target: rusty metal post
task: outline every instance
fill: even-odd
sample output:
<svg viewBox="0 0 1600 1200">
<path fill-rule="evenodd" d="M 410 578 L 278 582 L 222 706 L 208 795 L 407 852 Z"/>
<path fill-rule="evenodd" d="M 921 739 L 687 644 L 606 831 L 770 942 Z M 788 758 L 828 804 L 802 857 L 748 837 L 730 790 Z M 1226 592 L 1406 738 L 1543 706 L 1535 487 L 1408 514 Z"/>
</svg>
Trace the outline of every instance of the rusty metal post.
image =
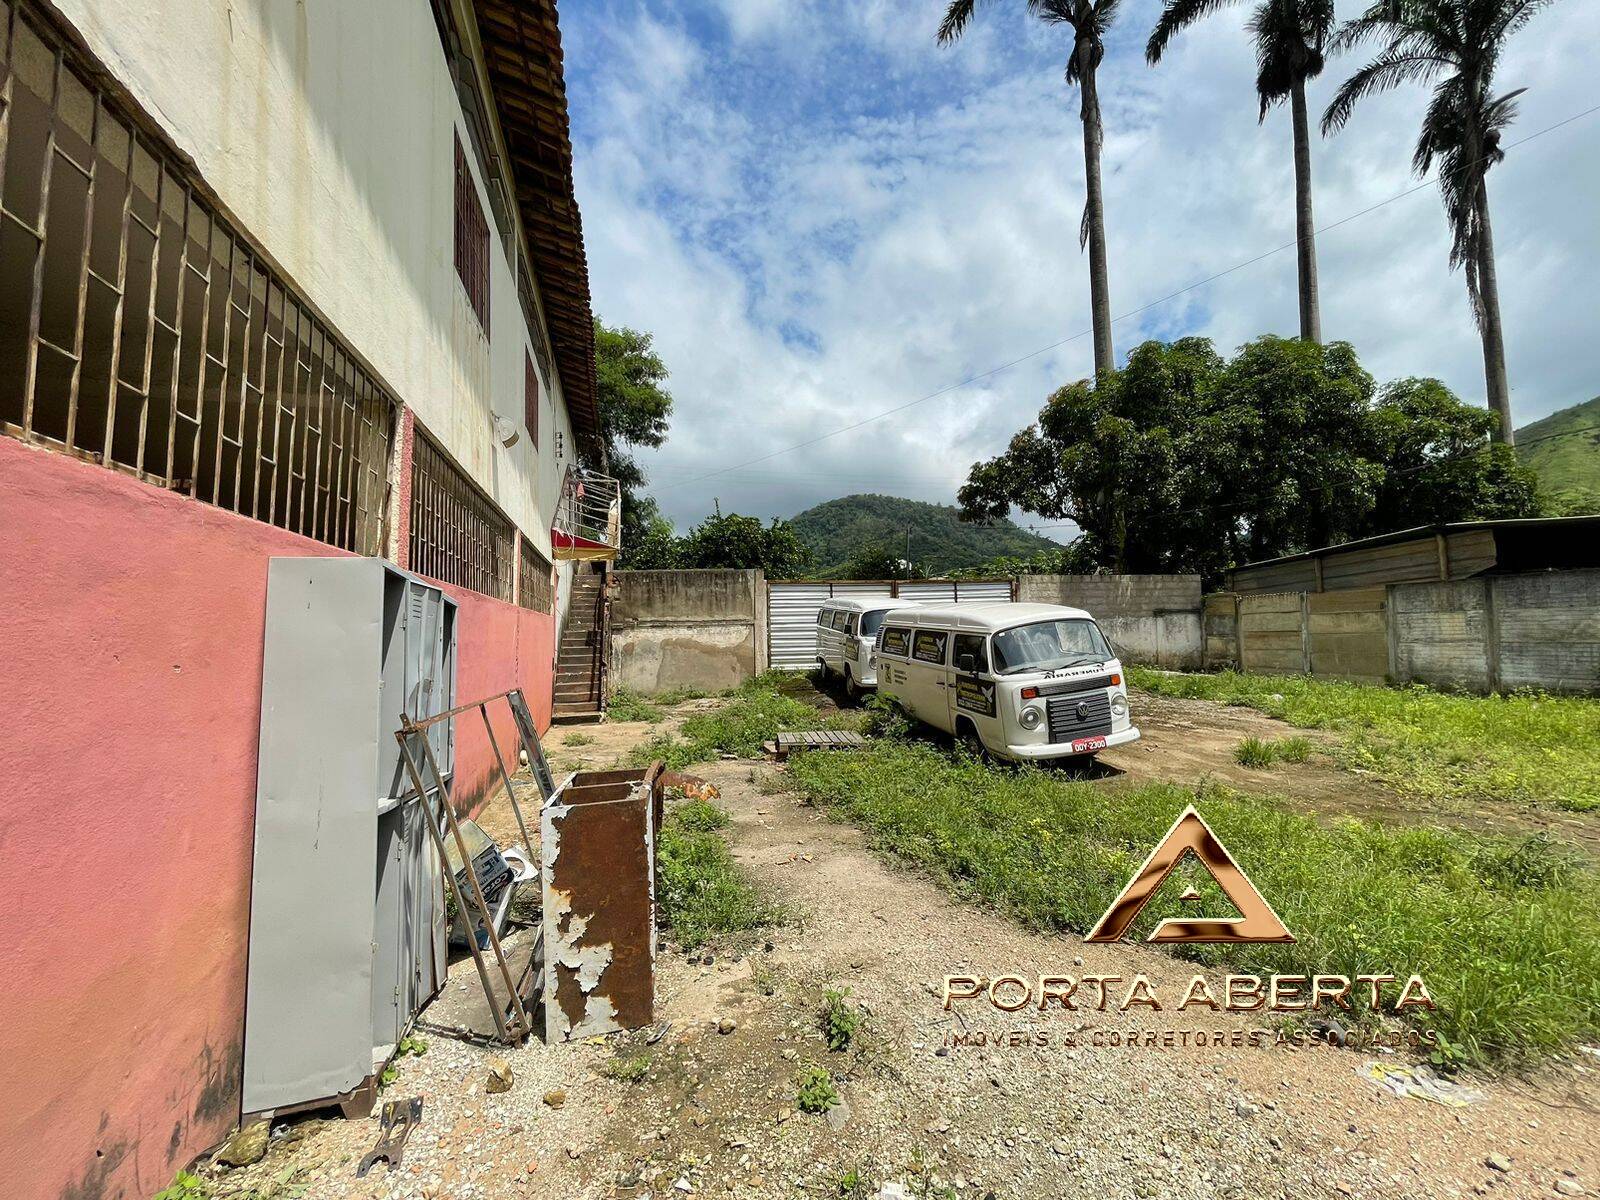
<svg viewBox="0 0 1600 1200">
<path fill-rule="evenodd" d="M 640 1027 L 653 1021 L 655 931 L 654 842 L 661 763 L 644 770 L 578 773 L 551 797 L 542 810 L 542 871 L 546 967 L 544 980 L 546 1040 L 551 1042 Z"/>
</svg>

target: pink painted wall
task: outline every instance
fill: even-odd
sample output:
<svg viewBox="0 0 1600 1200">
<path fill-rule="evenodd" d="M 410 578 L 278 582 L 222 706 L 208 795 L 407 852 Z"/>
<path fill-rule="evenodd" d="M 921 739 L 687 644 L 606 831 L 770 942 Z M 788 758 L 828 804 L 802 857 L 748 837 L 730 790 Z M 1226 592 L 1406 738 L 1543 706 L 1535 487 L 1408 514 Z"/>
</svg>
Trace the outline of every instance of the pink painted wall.
<svg viewBox="0 0 1600 1200">
<path fill-rule="evenodd" d="M 0 780 L 0 978 L 5 981 L 6 1018 L 0 1025 L 5 1101 L 0 1107 L 0 1174 L 7 1200 L 146 1197 L 229 1132 L 238 1115 L 266 572 L 274 555 L 327 555 L 330 547 L 0 436 Z M 522 683 L 542 728 L 550 720 L 552 617 L 452 589 L 461 607 L 458 685 L 462 699 Z M 467 789 L 481 791 L 494 770 L 480 726 L 458 735 L 458 774 Z"/>
</svg>

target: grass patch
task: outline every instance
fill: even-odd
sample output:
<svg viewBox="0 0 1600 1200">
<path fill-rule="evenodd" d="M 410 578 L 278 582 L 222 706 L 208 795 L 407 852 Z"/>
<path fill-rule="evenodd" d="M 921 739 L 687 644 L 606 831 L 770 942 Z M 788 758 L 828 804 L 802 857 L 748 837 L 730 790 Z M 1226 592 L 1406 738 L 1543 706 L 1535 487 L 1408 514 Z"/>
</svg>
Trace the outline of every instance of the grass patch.
<svg viewBox="0 0 1600 1200">
<path fill-rule="evenodd" d="M 1397 688 L 1353 684 L 1298 676 L 1168 674 L 1132 666 L 1127 670 L 1134 685 L 1157 694 L 1249 706 L 1303 728 L 1326 728 L 1342 734 L 1341 742 L 1329 750 L 1343 766 L 1368 772 L 1404 792 L 1436 800 L 1493 800 L 1587 811 L 1600 808 L 1600 700 L 1520 692 L 1494 697 L 1442 692 L 1419 686 Z"/>
<path fill-rule="evenodd" d="M 620 1055 L 601 1065 L 600 1072 L 604 1077 L 619 1082 L 638 1083 L 644 1080 L 653 1065 L 652 1051 L 644 1050 L 636 1053 Z"/>
<path fill-rule="evenodd" d="M 1235 747 L 1234 758 L 1240 765 L 1254 769 L 1264 769 L 1279 762 L 1306 763 L 1314 749 L 1309 739 L 1299 736 L 1273 740 L 1247 736 Z"/>
<path fill-rule="evenodd" d="M 661 758 L 669 769 L 678 769 L 728 753 L 746 759 L 763 755 L 762 743 L 772 739 L 779 731 L 854 728 L 862 718 L 858 713 L 839 713 L 823 718 L 816 706 L 779 688 L 790 681 L 776 679 L 769 673 L 746 682 L 731 693 L 726 704 L 709 711 L 691 715 L 683 723 L 678 734 L 659 734 L 633 750 L 629 758 L 631 765 L 642 765 Z"/>
<path fill-rule="evenodd" d="M 797 787 L 833 814 L 865 828 L 874 847 L 927 870 L 963 896 L 988 902 L 1037 930 L 1082 932 L 1096 922 L 1186 804 L 1194 803 L 1299 940 L 1293 944 L 1200 945 L 1175 948 L 1186 958 L 1246 973 L 1421 973 L 1439 1007 L 1434 1013 L 1407 1012 L 1437 1032 L 1461 1059 L 1480 1064 L 1516 1064 L 1600 1035 L 1600 877 L 1548 843 L 1486 839 L 1426 828 L 1390 829 L 1350 819 L 1326 826 L 1279 803 L 1212 784 L 1196 790 L 1169 784 L 1105 785 L 1033 768 L 994 768 L 914 742 L 880 741 L 861 751 L 797 756 L 788 770 Z M 1176 899 L 1186 883 L 1200 889 L 1203 912 L 1228 912 L 1226 900 L 1206 873 L 1195 869 L 1189 877 L 1170 881 L 1140 915 L 1131 936 L 1144 937 L 1157 920 L 1190 912 Z"/>
<path fill-rule="evenodd" d="M 724 840 L 717 831 L 729 822 L 727 813 L 706 801 L 694 801 L 670 810 L 664 819 L 657 852 L 658 896 L 662 919 L 682 944 L 692 948 L 709 940 L 777 924 L 784 916 L 782 908 L 756 888 L 736 865 Z"/>
<path fill-rule="evenodd" d="M 619 688 L 613 692 L 610 702 L 607 707 L 607 716 L 613 721 L 658 723 L 665 719 L 665 712 L 658 704 L 629 689 Z"/>
</svg>

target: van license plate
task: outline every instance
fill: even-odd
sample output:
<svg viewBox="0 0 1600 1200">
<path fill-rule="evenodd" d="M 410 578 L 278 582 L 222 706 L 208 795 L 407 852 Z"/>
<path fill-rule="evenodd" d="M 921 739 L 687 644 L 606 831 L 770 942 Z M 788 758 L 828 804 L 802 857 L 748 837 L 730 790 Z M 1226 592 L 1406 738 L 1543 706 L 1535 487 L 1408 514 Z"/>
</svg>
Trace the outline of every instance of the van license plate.
<svg viewBox="0 0 1600 1200">
<path fill-rule="evenodd" d="M 1075 753 L 1082 753 L 1099 751 L 1105 749 L 1107 745 L 1107 739 L 1103 736 L 1075 739 L 1071 744 L 1071 750 Z"/>
</svg>

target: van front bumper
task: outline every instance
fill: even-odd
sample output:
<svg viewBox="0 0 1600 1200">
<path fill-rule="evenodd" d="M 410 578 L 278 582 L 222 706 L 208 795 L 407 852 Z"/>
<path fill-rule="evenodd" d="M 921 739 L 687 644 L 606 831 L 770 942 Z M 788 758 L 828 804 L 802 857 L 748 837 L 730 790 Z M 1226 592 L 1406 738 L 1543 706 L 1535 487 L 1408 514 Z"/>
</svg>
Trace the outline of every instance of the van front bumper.
<svg viewBox="0 0 1600 1200">
<path fill-rule="evenodd" d="M 1079 757 L 1101 751 L 1073 752 L 1069 743 L 1056 742 L 1021 745 L 1006 745 L 1004 754 L 1019 760 L 1033 761 Z M 1138 728 L 1131 725 L 1126 729 L 1106 735 L 1105 750 L 1138 741 L 1141 735 Z"/>
</svg>

